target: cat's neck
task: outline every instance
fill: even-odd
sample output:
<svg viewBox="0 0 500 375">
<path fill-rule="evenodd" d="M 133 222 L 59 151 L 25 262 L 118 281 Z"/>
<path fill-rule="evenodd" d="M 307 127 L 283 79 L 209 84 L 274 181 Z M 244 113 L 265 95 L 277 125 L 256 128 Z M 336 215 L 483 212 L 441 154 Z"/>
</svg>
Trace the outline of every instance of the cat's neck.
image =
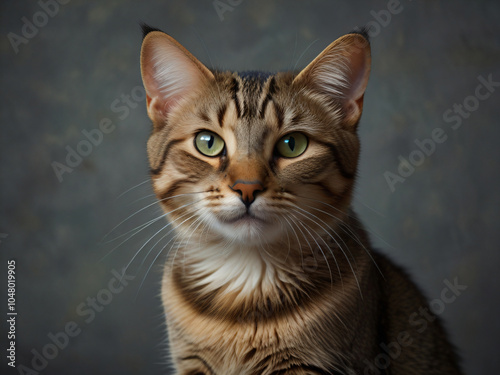
<svg viewBox="0 0 500 375">
<path fill-rule="evenodd" d="M 216 242 L 201 244 L 195 241 L 189 246 L 182 248 L 170 264 L 173 281 L 177 289 L 204 312 L 220 315 L 225 313 L 232 316 L 248 316 L 249 312 L 261 314 L 265 311 L 277 312 L 291 309 L 299 303 L 304 303 L 312 299 L 314 295 L 336 290 L 343 293 L 347 287 L 350 290 L 358 289 L 363 270 L 359 265 L 365 265 L 369 247 L 364 235 L 355 229 L 356 220 L 352 221 L 348 231 L 340 231 L 334 236 L 327 234 L 315 242 L 323 246 L 310 246 L 313 241 L 305 242 L 268 244 L 264 245 L 248 245 L 235 243 L 231 245 Z"/>
<path fill-rule="evenodd" d="M 279 258 L 277 254 L 283 253 L 283 243 L 265 247 L 256 245 L 234 244 L 230 247 L 217 244 L 208 244 L 198 249 L 194 248 L 184 249 L 186 258 L 182 265 L 184 276 L 192 281 L 192 286 L 208 292 L 222 289 L 226 293 L 237 292 L 242 298 L 259 291 L 271 291 L 279 282 L 292 283 L 301 275 L 305 273 L 298 256 L 293 256 L 289 253 L 297 253 L 297 249 L 290 249 L 288 256 Z M 309 254 L 303 254 L 301 258 L 306 258 L 309 264 L 313 256 L 309 250 Z"/>
</svg>

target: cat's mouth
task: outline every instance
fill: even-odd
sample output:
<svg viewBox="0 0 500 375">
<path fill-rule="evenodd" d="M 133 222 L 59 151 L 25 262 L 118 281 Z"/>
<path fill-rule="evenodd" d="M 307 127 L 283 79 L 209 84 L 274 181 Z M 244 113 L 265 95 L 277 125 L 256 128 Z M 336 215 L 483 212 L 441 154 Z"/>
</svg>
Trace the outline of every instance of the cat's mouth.
<svg viewBox="0 0 500 375">
<path fill-rule="evenodd" d="M 246 224 L 248 225 L 252 225 L 263 224 L 265 221 L 248 212 L 232 217 L 229 217 L 219 218 L 220 221 L 225 224 L 242 225 Z"/>
</svg>

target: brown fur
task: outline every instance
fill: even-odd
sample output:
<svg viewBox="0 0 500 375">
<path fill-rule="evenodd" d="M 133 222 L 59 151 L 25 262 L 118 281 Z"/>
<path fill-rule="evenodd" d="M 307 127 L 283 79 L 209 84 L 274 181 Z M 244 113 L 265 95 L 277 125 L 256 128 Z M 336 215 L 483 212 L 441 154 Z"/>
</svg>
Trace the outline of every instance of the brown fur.
<svg viewBox="0 0 500 375">
<path fill-rule="evenodd" d="M 411 315 L 427 305 L 425 299 L 406 274 L 386 258 L 372 250 L 367 236 L 350 207 L 359 153 L 359 140 L 356 133 L 370 68 L 370 48 L 364 35 L 348 34 L 332 44 L 298 75 L 291 73 L 241 75 L 237 73 L 210 71 L 173 39 L 157 30 L 145 36 L 141 58 L 142 72 L 148 98 L 148 113 L 155 125 L 148 146 L 154 189 L 176 232 L 164 273 L 162 296 L 169 333 L 171 359 L 178 374 L 235 375 L 256 374 L 460 374 L 455 356 L 438 319 L 432 321 L 423 332 L 409 320 Z M 304 133 L 309 141 L 306 151 L 295 159 L 276 155 L 275 145 L 284 136 L 296 131 Z M 216 157 L 207 157 L 197 150 L 194 139 L 203 129 L 218 134 L 225 142 L 225 151 Z M 405 344 L 383 370 L 371 365 L 382 352 L 380 344 L 391 345 L 399 340 Z"/>
</svg>

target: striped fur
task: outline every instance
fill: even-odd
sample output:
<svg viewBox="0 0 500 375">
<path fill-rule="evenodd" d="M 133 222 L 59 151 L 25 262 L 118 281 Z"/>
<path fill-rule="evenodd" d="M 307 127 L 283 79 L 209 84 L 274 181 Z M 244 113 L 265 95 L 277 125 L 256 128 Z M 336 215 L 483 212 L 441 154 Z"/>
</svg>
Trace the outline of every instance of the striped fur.
<svg viewBox="0 0 500 375">
<path fill-rule="evenodd" d="M 142 74 L 148 98 L 148 113 L 155 126 L 147 146 L 154 189 L 176 233 L 165 268 L 162 295 L 169 332 L 172 362 L 178 374 L 246 375 L 255 374 L 459 374 L 454 353 L 437 318 L 423 334 L 408 323 L 409 316 L 427 303 L 420 292 L 399 268 L 371 249 L 366 233 L 350 208 L 359 154 L 359 139 L 356 133 L 370 68 L 370 48 L 363 34 L 349 34 L 335 41 L 300 73 L 242 73 L 210 71 L 173 39 L 159 31 L 153 30 L 145 36 L 141 57 Z M 402 331 L 408 332 L 413 341 L 382 372 L 370 366 L 381 351 L 380 342 L 392 343 Z M 309 143 L 304 153 L 296 158 L 279 157 L 275 145 L 284 135 L 299 131 L 307 136 Z M 199 131 L 212 131 L 225 141 L 225 150 L 217 157 L 204 156 L 196 148 L 194 140 Z M 236 188 L 243 181 L 260 189 L 247 194 L 253 202 L 244 202 Z"/>
</svg>

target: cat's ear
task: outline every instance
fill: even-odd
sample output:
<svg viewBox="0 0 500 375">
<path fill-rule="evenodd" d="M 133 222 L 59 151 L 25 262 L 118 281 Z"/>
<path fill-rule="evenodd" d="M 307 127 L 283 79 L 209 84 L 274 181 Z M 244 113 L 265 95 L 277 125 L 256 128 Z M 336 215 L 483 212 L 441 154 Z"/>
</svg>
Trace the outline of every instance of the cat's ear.
<svg viewBox="0 0 500 375">
<path fill-rule="evenodd" d="M 165 124 L 168 115 L 178 103 L 200 89 L 210 81 L 214 79 L 212 72 L 207 68 L 173 38 L 163 32 L 153 29 L 147 32 L 142 43 L 141 54 L 141 73 L 147 96 L 147 108 L 148 114 L 156 127 L 160 127 Z"/>
<path fill-rule="evenodd" d="M 367 34 L 362 33 L 352 33 L 341 37 L 332 43 L 294 78 L 294 84 L 303 87 L 316 97 L 329 104 L 340 104 L 343 116 L 343 121 L 347 126 L 355 127 L 362 113 L 363 99 L 369 76 L 371 59 L 370 48 Z"/>
</svg>

